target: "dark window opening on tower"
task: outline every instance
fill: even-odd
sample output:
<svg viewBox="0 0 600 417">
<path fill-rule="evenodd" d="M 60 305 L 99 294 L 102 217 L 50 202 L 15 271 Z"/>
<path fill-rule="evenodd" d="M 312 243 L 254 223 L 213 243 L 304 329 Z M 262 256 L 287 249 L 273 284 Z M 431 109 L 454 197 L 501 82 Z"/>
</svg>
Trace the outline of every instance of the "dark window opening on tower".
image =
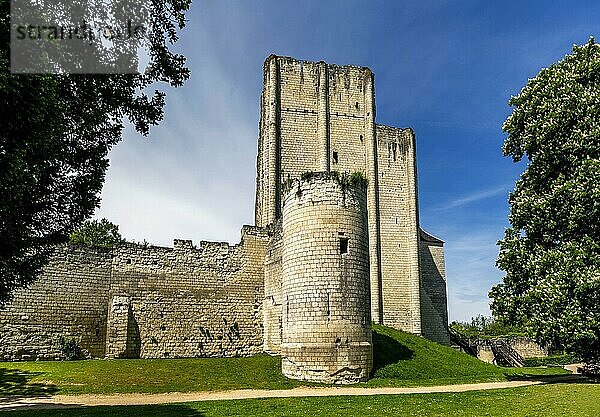
<svg viewBox="0 0 600 417">
<path fill-rule="evenodd" d="M 357 101 L 355 104 L 355 108 L 358 109 L 359 108 L 359 104 Z"/>
<path fill-rule="evenodd" d="M 360 138 L 360 142 L 362 143 L 364 139 L 363 140 L 363 135 L 361 134 L 359 138 Z"/>
<path fill-rule="evenodd" d="M 334 163 L 338 163 L 338 152 L 334 151 L 333 154 L 333 161 Z"/>
<path fill-rule="evenodd" d="M 344 237 L 340 237 L 339 240 L 340 250 L 340 254 L 346 254 L 348 253 L 349 239 L 350 238 Z"/>
</svg>

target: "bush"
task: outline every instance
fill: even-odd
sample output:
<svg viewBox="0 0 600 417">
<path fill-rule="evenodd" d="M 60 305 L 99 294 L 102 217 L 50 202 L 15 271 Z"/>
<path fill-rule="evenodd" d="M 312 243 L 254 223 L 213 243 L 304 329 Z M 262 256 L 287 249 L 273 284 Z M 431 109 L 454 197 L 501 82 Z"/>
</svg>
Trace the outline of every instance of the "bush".
<svg viewBox="0 0 600 417">
<path fill-rule="evenodd" d="M 579 368 L 579 370 L 582 374 L 586 376 L 597 380 L 600 379 L 600 364 L 594 363 L 586 363 L 583 367 Z"/>
<path fill-rule="evenodd" d="M 308 171 L 301 174 L 301 180 L 303 181 L 307 181 L 313 178 L 315 174 L 315 173 L 311 171 Z"/>
<path fill-rule="evenodd" d="M 580 362 L 580 358 L 574 354 L 562 354 L 558 355 L 554 355 L 546 357 L 532 358 L 524 358 L 524 366 L 528 367 L 547 366 L 560 366 Z"/>
<path fill-rule="evenodd" d="M 357 186 L 361 186 L 364 188 L 366 188 L 368 184 L 368 179 L 364 176 L 362 172 L 355 172 L 351 174 L 350 181 L 353 185 Z"/>
<path fill-rule="evenodd" d="M 481 315 L 475 316 L 477 317 L 472 318 L 470 323 L 462 322 L 453 322 L 449 325 L 453 330 L 468 338 L 475 339 L 488 339 L 497 337 L 516 336 L 528 336 L 521 327 L 507 325 L 496 320 L 492 317 L 488 317 Z"/>
<path fill-rule="evenodd" d="M 69 236 L 69 241 L 74 244 L 87 245 L 85 246 L 111 248 L 116 246 L 123 242 L 123 239 L 118 230 L 118 226 L 104 218 L 100 220 L 87 220 L 77 229 L 72 232 Z"/>
<path fill-rule="evenodd" d="M 66 338 L 61 337 L 60 341 L 61 345 L 61 350 L 66 360 L 71 361 L 83 359 L 84 355 L 82 350 L 77 340 L 73 338 L 69 338 L 65 339 Z"/>
<path fill-rule="evenodd" d="M 329 176 L 337 181 L 343 188 L 347 188 L 350 186 L 357 186 L 365 188 L 368 184 L 368 180 L 363 174 L 362 172 L 353 172 L 351 175 L 349 172 L 345 172 L 341 173 L 337 171 L 333 170 L 329 172 Z M 312 171 L 308 171 L 301 174 L 300 179 L 303 181 L 308 181 L 320 174 Z M 292 181 L 288 178 L 288 180 L 282 184 L 282 189 L 285 191 L 292 187 L 291 186 Z"/>
</svg>

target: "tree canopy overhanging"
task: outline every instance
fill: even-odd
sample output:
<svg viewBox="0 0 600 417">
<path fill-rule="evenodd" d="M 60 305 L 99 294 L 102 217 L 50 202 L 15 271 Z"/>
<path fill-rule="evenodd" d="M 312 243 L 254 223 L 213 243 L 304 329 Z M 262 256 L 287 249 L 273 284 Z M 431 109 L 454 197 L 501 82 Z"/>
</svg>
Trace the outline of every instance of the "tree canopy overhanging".
<svg viewBox="0 0 600 417">
<path fill-rule="evenodd" d="M 70 232 L 92 215 L 99 202 L 99 196 L 108 166 L 107 152 L 121 140 L 125 122 L 129 122 L 140 134 L 147 135 L 151 126 L 162 121 L 165 99 L 164 86 L 179 87 L 189 76 L 184 56 L 171 50 L 185 24 L 184 15 L 192 0 L 148 1 L 151 8 L 147 46 L 148 65 L 141 74 L 10 74 L 9 47 L 10 0 L 0 0 L 0 111 L 2 115 L 0 119 L 0 305 L 8 300 L 12 291 L 33 281 L 47 260 L 54 245 L 66 241 Z"/>
<path fill-rule="evenodd" d="M 507 135 L 503 148 L 504 156 L 510 156 L 516 162 L 526 159 L 528 163 L 509 198 L 511 226 L 499 242 L 500 250 L 496 265 L 506 273 L 503 282 L 493 287 L 490 293 L 493 315 L 509 323 L 524 325 L 544 345 L 579 353 L 587 363 L 598 363 L 600 356 L 600 46 L 591 38 L 586 44 L 574 46 L 571 54 L 542 71 L 508 102 L 514 110 L 502 126 Z"/>
</svg>

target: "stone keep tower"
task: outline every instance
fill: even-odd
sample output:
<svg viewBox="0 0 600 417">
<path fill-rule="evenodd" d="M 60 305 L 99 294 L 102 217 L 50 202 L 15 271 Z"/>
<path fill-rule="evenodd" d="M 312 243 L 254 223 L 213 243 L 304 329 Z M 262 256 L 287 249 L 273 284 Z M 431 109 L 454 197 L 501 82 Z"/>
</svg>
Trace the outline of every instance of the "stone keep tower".
<svg viewBox="0 0 600 417">
<path fill-rule="evenodd" d="M 294 182 L 291 187 L 284 195 L 282 230 L 283 244 L 282 259 L 282 336 L 281 353 L 283 374 L 291 378 L 332 383 L 349 383 L 367 380 L 373 364 L 371 334 L 368 239 L 365 186 L 341 183 L 337 177 L 319 173 L 309 179 Z"/>
<path fill-rule="evenodd" d="M 443 250 L 443 242 L 420 229 L 418 214 L 415 137 L 412 129 L 383 126 L 375 123 L 374 74 L 366 67 L 329 65 L 323 62 L 309 62 L 272 55 L 265 60 L 258 147 L 255 222 L 257 226 L 267 226 L 281 221 L 283 205 L 282 185 L 301 176 L 304 172 L 361 172 L 368 179 L 367 198 L 367 217 L 372 319 L 376 322 L 424 336 L 442 343 L 448 343 L 446 289 Z M 265 350 L 275 352 L 279 351 L 282 303 L 280 285 L 281 242 L 274 239 L 265 266 Z"/>
</svg>

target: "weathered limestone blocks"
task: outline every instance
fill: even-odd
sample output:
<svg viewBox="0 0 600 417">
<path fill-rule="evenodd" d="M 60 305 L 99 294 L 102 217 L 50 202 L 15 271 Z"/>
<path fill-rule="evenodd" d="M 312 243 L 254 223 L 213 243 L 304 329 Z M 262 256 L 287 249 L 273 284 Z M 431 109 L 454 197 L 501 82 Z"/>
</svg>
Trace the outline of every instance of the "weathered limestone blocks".
<svg viewBox="0 0 600 417">
<path fill-rule="evenodd" d="M 131 302 L 131 297 L 124 295 L 113 295 L 109 306 L 107 326 L 107 337 L 106 356 L 109 358 L 139 358 L 141 346 L 139 327 L 133 314 Z"/>
<path fill-rule="evenodd" d="M 269 239 L 268 230 L 244 225 L 240 243 L 233 246 L 223 242 L 202 242 L 195 248 L 189 240 L 175 240 L 173 248 L 125 244 L 111 250 L 72 245 L 59 246 L 40 277 L 28 288 L 16 291 L 13 300 L 0 310 L 0 360 L 51 360 L 65 358 L 61 341 L 73 340 L 92 357 L 129 358 L 136 357 L 151 358 L 250 356 L 263 351 L 263 315 L 262 311 L 265 250 Z"/>
<path fill-rule="evenodd" d="M 282 270 L 282 340 L 281 349 L 283 374 L 290 378 L 331 383 L 352 383 L 367 380 L 372 367 L 372 340 L 371 333 L 368 238 L 366 211 L 366 191 L 362 186 L 342 185 L 336 178 L 326 174 L 316 174 L 309 180 L 295 181 L 284 196 Z"/>
<path fill-rule="evenodd" d="M 41 277 L 30 286 L 14 292 L 12 301 L 0 308 L 0 360 L 49 360 L 64 359 L 63 342 L 74 339 L 84 350 L 84 355 L 104 356 L 106 324 L 106 306 L 110 281 L 111 252 L 103 249 L 85 248 L 79 246 L 67 245 L 57 247 Z"/>
<path fill-rule="evenodd" d="M 93 357 L 136 357 L 149 358 L 249 356 L 263 351 L 282 355 L 284 373 L 294 378 L 347 383 L 367 379 L 372 364 L 370 320 L 448 344 L 446 289 L 443 242 L 419 229 L 416 171 L 416 142 L 413 130 L 376 125 L 374 74 L 366 67 L 342 66 L 271 55 L 265 62 L 258 144 L 255 217 L 255 226 L 243 226 L 241 242 L 233 246 L 223 242 L 202 242 L 195 247 L 190 240 L 175 240 L 173 248 L 126 244 L 111 250 L 68 245 L 60 246 L 39 279 L 29 288 L 16 291 L 13 301 L 0 309 L 0 360 L 63 359 L 63 340 L 75 341 Z M 306 181 L 299 181 L 306 171 L 360 172 L 369 179 L 367 190 L 341 184 L 332 177 L 321 173 Z M 294 188 L 282 196 L 284 185 L 294 180 Z"/>
<path fill-rule="evenodd" d="M 422 329 L 422 335 L 428 339 L 446 345 L 450 345 L 450 340 L 447 325 L 448 321 L 447 304 L 447 297 L 444 254 L 443 246 L 444 242 L 420 229 L 419 248 L 419 257 L 421 280 L 421 292 L 420 297 Z"/>
<path fill-rule="evenodd" d="M 279 354 L 281 349 L 282 327 L 282 254 L 283 247 L 282 234 L 282 225 L 280 220 L 273 225 L 271 239 L 267 248 L 265 260 L 265 268 L 264 287 L 265 295 L 263 305 L 264 325 L 264 352 L 271 354 Z"/>
</svg>

